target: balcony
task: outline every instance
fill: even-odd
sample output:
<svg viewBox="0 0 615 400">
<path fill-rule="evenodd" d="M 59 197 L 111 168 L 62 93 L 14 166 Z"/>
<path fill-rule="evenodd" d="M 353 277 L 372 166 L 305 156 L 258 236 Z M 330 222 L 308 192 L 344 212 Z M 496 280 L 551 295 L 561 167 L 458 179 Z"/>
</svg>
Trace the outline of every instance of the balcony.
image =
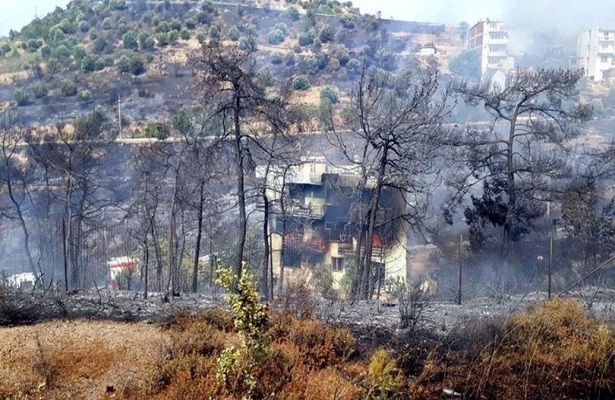
<svg viewBox="0 0 615 400">
<path fill-rule="evenodd" d="M 316 219 L 321 219 L 325 216 L 326 207 L 323 205 L 309 204 L 305 206 L 298 204 L 294 204 L 286 210 L 288 216 L 292 216 L 297 218 Z"/>
</svg>

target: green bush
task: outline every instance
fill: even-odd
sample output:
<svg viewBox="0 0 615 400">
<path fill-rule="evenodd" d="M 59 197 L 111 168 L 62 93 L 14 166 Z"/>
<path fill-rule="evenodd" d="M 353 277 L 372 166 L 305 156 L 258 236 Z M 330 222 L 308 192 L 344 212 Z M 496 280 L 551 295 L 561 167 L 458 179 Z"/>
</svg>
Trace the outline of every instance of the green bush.
<svg viewBox="0 0 615 400">
<path fill-rule="evenodd" d="M 37 98 L 37 99 L 46 97 L 48 93 L 48 89 L 47 85 L 43 82 L 38 82 L 31 85 L 30 89 L 32 92 L 35 98 Z"/>
<path fill-rule="evenodd" d="M 126 49 L 137 50 L 139 46 L 137 33 L 133 30 L 129 30 L 122 36 L 122 40 L 124 48 Z"/>
<path fill-rule="evenodd" d="M 308 46 L 313 44 L 314 42 L 314 37 L 312 33 L 308 32 L 303 32 L 299 34 L 298 38 L 298 42 L 300 46 Z"/>
<path fill-rule="evenodd" d="M 67 79 L 60 82 L 60 92 L 62 96 L 67 97 L 75 96 L 77 93 L 77 87 L 73 81 Z"/>
<path fill-rule="evenodd" d="M 106 57 L 102 58 L 96 58 L 95 65 L 95 70 L 98 71 L 102 70 L 107 67 L 113 65 L 113 59 L 110 57 Z"/>
<path fill-rule="evenodd" d="M 86 101 L 90 99 L 92 94 L 89 90 L 83 90 L 79 92 L 79 99 L 83 101 Z"/>
<path fill-rule="evenodd" d="M 17 104 L 17 105 L 22 106 L 28 104 L 30 100 L 30 95 L 28 91 L 24 89 L 18 88 L 13 93 L 13 98 Z"/>
<path fill-rule="evenodd" d="M 311 84 L 308 77 L 307 76 L 302 74 L 297 76 L 293 78 L 293 88 L 296 90 L 308 90 L 311 86 Z"/>
<path fill-rule="evenodd" d="M 240 32 L 237 26 L 233 26 L 229 29 L 228 34 L 228 38 L 233 41 L 238 41 L 240 38 Z"/>
<path fill-rule="evenodd" d="M 334 32 L 333 28 L 329 25 L 324 25 L 319 32 L 319 39 L 321 43 L 327 43 L 333 40 L 334 36 Z"/>
<path fill-rule="evenodd" d="M 355 16 L 347 13 L 344 13 L 340 18 L 340 20 L 343 26 L 348 29 L 354 29 L 355 27 Z"/>
<path fill-rule="evenodd" d="M 95 70 L 96 62 L 99 58 L 99 57 L 92 55 L 87 55 L 82 59 L 80 67 L 82 71 L 87 72 L 91 72 Z"/>
<path fill-rule="evenodd" d="M 180 32 L 180 38 L 183 40 L 188 40 L 191 38 L 191 34 L 189 30 L 185 28 L 183 28 Z"/>
<path fill-rule="evenodd" d="M 80 31 L 84 33 L 89 31 L 90 27 L 89 23 L 87 21 L 83 20 L 78 25 L 79 32 Z"/>
<path fill-rule="evenodd" d="M 104 18 L 101 25 L 104 30 L 109 30 L 112 28 L 113 24 L 111 18 L 107 18 L 109 17 L 105 18 Z"/>
<path fill-rule="evenodd" d="M 170 44 L 175 44 L 179 38 L 179 34 L 177 31 L 173 30 L 172 30 L 167 33 L 168 39 L 167 39 Z"/>
<path fill-rule="evenodd" d="M 332 87 L 328 85 L 324 87 L 323 87 L 320 92 L 320 98 L 322 99 L 326 99 L 332 104 L 337 104 L 339 101 L 339 96 L 336 90 Z"/>
<path fill-rule="evenodd" d="M 278 65 L 282 63 L 283 62 L 283 58 L 281 54 L 277 52 L 276 52 L 271 55 L 271 63 L 275 65 Z"/>
<path fill-rule="evenodd" d="M 145 33 L 140 33 L 139 36 L 139 44 L 142 50 L 150 50 L 154 49 L 155 46 L 155 42 L 153 38 L 149 35 Z"/>
<path fill-rule="evenodd" d="M 285 39 L 285 33 L 280 29 L 274 29 L 274 30 L 270 32 L 267 36 L 267 41 L 269 44 L 276 45 L 281 44 Z"/>
<path fill-rule="evenodd" d="M 182 25 L 179 19 L 175 18 L 171 20 L 170 25 L 169 25 L 171 30 L 174 30 L 178 32 L 181 30 L 182 26 Z"/>
<path fill-rule="evenodd" d="M 84 46 L 78 45 L 73 48 L 73 55 L 77 61 L 79 61 L 83 59 L 86 55 L 87 54 L 85 48 L 83 47 Z"/>
<path fill-rule="evenodd" d="M 298 21 L 300 18 L 300 14 L 298 9 L 294 6 L 290 6 L 289 8 L 288 6 L 287 13 L 288 17 L 293 21 Z"/>
<path fill-rule="evenodd" d="M 149 121 L 145 127 L 144 134 L 146 138 L 154 138 L 160 140 L 164 140 L 170 136 L 170 129 L 167 124 L 159 123 L 155 121 Z"/>
</svg>

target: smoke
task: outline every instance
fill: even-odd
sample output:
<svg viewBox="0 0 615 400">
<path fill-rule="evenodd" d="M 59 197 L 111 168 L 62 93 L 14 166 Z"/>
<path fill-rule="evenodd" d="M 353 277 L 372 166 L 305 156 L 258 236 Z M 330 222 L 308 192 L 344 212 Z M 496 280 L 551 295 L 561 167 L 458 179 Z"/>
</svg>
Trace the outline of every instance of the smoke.
<svg viewBox="0 0 615 400">
<path fill-rule="evenodd" d="M 391 18 L 415 21 L 441 23 L 455 25 L 465 21 L 471 25 L 486 18 L 506 20 L 510 33 L 510 50 L 513 55 L 528 53 L 539 53 L 550 47 L 562 47 L 573 50 L 576 45 L 576 36 L 583 30 L 595 28 L 615 28 L 615 13 L 613 13 L 613 0 L 564 1 L 560 0 L 474 0 L 470 1 L 450 0 L 385 0 L 378 2 L 371 0 L 354 0 L 353 4 L 364 13 L 374 14 L 378 11 L 382 11 L 382 18 L 387 19 Z"/>
<path fill-rule="evenodd" d="M 516 55 L 524 53 L 538 53 L 549 47 L 562 47 L 574 49 L 576 42 L 576 37 L 581 31 L 600 27 L 605 28 L 615 28 L 615 14 L 611 12 L 613 5 L 612 0 L 589 0 L 581 2 L 554 0 L 500 0 L 502 11 L 502 19 L 506 21 L 510 30 L 510 42 L 511 52 Z"/>
</svg>

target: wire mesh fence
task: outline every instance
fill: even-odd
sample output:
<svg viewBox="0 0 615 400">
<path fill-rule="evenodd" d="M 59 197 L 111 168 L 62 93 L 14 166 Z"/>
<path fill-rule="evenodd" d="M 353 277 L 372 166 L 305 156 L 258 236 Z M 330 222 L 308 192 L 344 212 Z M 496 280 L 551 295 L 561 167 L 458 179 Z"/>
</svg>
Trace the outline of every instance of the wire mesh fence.
<svg viewBox="0 0 615 400">
<path fill-rule="evenodd" d="M 178 232 L 172 241 L 173 249 L 169 247 L 168 227 L 160 226 L 156 238 L 143 236 L 137 227 L 127 223 L 110 226 L 79 224 L 75 222 L 69 225 L 61 219 L 16 220 L 6 219 L 0 222 L 0 274 L 8 284 L 22 288 L 36 287 L 40 289 L 81 290 L 96 288 L 158 292 L 174 291 L 207 293 L 215 290 L 214 278 L 217 259 L 223 259 L 226 264 L 232 264 L 236 235 L 232 229 L 213 235 L 205 235 L 199 257 L 195 257 L 195 241 L 191 232 Z M 396 275 L 410 280 L 413 285 L 421 285 L 428 280 L 430 292 L 443 301 L 461 302 L 479 297 L 488 297 L 496 301 L 503 301 L 510 296 L 535 292 L 560 293 L 579 283 L 606 287 L 615 282 L 615 275 L 604 262 L 609 255 L 589 252 L 587 245 L 573 238 L 556 236 L 535 238 L 510 244 L 505 253 L 495 249 L 491 251 L 472 251 L 464 237 L 436 246 L 415 246 L 406 250 L 405 272 L 396 271 Z M 346 251 L 343 258 L 332 256 L 332 245 L 324 243 L 317 248 L 311 243 L 304 244 L 288 241 L 282 260 L 279 246 L 270 249 L 268 260 L 269 281 L 277 288 L 281 273 L 281 262 L 285 265 L 285 280 L 295 279 L 305 282 L 323 277 L 323 270 L 339 296 L 345 296 L 354 263 L 354 251 Z M 248 238 L 245 255 L 250 267 L 260 280 L 265 262 L 263 237 L 255 230 Z M 384 258 L 373 270 L 377 272 L 373 295 L 384 297 L 391 269 Z"/>
</svg>

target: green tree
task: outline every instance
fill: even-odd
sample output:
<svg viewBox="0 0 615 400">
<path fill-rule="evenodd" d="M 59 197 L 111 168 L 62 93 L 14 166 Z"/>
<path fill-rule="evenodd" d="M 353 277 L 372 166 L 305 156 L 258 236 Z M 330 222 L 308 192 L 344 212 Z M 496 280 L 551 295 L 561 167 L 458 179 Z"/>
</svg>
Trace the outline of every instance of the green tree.
<svg viewBox="0 0 615 400">
<path fill-rule="evenodd" d="M 28 104 L 30 100 L 30 96 L 29 92 L 25 89 L 17 88 L 13 93 L 13 98 L 17 104 L 17 105 L 22 106 L 26 105 Z"/>
<path fill-rule="evenodd" d="M 320 29 L 319 34 L 319 39 L 321 43 L 327 43 L 333 40 L 335 32 L 334 32 L 333 28 L 329 25 L 325 25 Z"/>
<path fill-rule="evenodd" d="M 473 81 L 479 81 L 481 77 L 481 72 L 480 57 L 477 51 L 473 50 L 466 50 L 454 58 L 449 61 L 449 70 L 454 74 L 466 79 Z"/>
<path fill-rule="evenodd" d="M 74 82 L 70 80 L 67 79 L 60 82 L 60 92 L 62 96 L 67 97 L 75 96 L 77 93 L 77 88 Z"/>
<path fill-rule="evenodd" d="M 238 30 L 237 26 L 233 26 L 229 29 L 228 34 L 228 38 L 233 41 L 238 41 L 241 35 L 239 29 Z"/>
<path fill-rule="evenodd" d="M 306 75 L 302 74 L 297 76 L 293 78 L 293 88 L 296 90 L 303 90 L 301 91 L 308 90 L 311 86 L 311 84 L 309 79 Z"/>
<path fill-rule="evenodd" d="M 129 31 L 125 33 L 122 37 L 123 47 L 126 49 L 137 50 L 139 46 L 137 33 L 133 30 L 129 30 Z"/>
</svg>

